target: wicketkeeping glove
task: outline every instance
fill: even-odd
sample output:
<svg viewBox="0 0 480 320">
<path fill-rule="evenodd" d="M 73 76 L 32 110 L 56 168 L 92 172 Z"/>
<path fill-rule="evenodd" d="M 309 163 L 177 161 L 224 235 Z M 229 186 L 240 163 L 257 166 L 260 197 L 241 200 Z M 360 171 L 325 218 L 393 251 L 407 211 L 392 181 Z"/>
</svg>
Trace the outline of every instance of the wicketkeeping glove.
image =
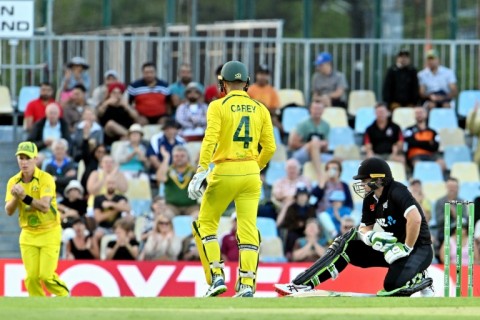
<svg viewBox="0 0 480 320">
<path fill-rule="evenodd" d="M 188 189 L 188 197 L 193 200 L 197 200 L 197 199 L 201 198 L 206 189 L 207 183 L 206 179 L 211 170 L 210 167 L 208 170 L 199 172 L 195 174 L 189 184 Z"/>
<path fill-rule="evenodd" d="M 369 231 L 364 234 L 361 234 L 361 238 L 364 243 L 370 246 L 377 251 L 384 252 L 393 246 L 397 242 L 397 238 L 392 234 L 394 233 L 386 232 Z"/>
<path fill-rule="evenodd" d="M 413 249 L 409 247 L 405 244 L 398 242 L 397 242 L 388 250 L 384 253 L 384 256 L 387 263 L 391 264 L 397 260 L 401 258 L 405 257 L 409 255 Z"/>
</svg>

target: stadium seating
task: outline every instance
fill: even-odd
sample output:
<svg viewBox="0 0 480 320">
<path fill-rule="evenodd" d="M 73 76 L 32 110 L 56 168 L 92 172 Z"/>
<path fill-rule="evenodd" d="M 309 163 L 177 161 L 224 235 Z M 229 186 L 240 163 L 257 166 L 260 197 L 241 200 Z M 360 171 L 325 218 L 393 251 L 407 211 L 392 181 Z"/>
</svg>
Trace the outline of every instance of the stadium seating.
<svg viewBox="0 0 480 320">
<path fill-rule="evenodd" d="M 304 96 L 302 91 L 301 90 L 293 89 L 279 89 L 278 94 L 280 102 L 280 108 L 283 108 L 287 106 L 293 106 L 291 105 L 300 106 L 305 106 L 306 104 Z"/>
<path fill-rule="evenodd" d="M 262 240 L 274 237 L 278 237 L 278 233 L 275 220 L 274 220 L 270 218 L 262 217 L 258 217 L 257 220 L 257 229 L 259 230 Z"/>
<path fill-rule="evenodd" d="M 297 125 L 297 124 L 301 122 L 309 117 L 309 113 L 308 109 L 300 107 L 288 107 L 283 110 L 282 120 L 282 124 L 283 128 L 286 133 L 290 133 Z"/>
<path fill-rule="evenodd" d="M 143 126 L 143 132 L 144 134 L 143 139 L 149 142 L 152 137 L 154 135 L 162 131 L 161 126 L 162 125 L 156 124 L 149 124 Z"/>
<path fill-rule="evenodd" d="M 175 235 L 181 238 L 184 238 L 192 234 L 192 227 L 193 217 L 188 215 L 178 215 L 180 216 L 175 216 L 172 220 L 173 227 Z"/>
<path fill-rule="evenodd" d="M 191 164 L 193 164 L 195 167 L 197 164 L 197 162 L 199 155 L 201 147 L 201 141 L 190 141 L 192 142 L 187 142 L 184 146 L 187 150 L 189 155 Z"/>
<path fill-rule="evenodd" d="M 100 260 L 106 260 L 106 252 L 108 243 L 116 240 L 116 234 L 107 234 L 109 235 L 105 235 L 101 238 L 100 247 Z"/>
<path fill-rule="evenodd" d="M 40 92 L 40 87 L 36 86 L 25 86 L 21 88 L 18 99 L 18 111 L 22 113 L 24 113 L 29 102 L 38 98 L 39 98 Z"/>
<path fill-rule="evenodd" d="M 428 200 L 432 203 L 437 201 L 440 198 L 446 195 L 447 192 L 445 183 L 444 181 L 440 181 L 438 182 L 428 182 L 422 183 L 422 190 L 425 197 Z"/>
<path fill-rule="evenodd" d="M 326 107 L 323 112 L 322 117 L 323 120 L 327 122 L 330 126 L 331 128 L 334 127 L 347 127 L 348 125 L 348 119 L 347 114 L 345 109 L 341 107 Z"/>
<path fill-rule="evenodd" d="M 273 129 L 274 136 L 275 140 L 275 142 L 277 146 L 283 144 L 283 142 L 281 136 L 280 129 L 278 127 L 274 126 Z"/>
<path fill-rule="evenodd" d="M 455 162 L 470 162 L 472 161 L 472 157 L 470 149 L 466 145 L 462 145 L 460 146 L 448 146 L 444 148 L 444 160 L 446 164 L 447 169 L 450 170 Z"/>
<path fill-rule="evenodd" d="M 396 108 L 393 112 L 392 117 L 392 121 L 401 127 L 402 130 L 405 130 L 407 128 L 416 124 L 414 109 L 415 108 L 409 107 L 399 107 L 401 108 Z"/>
<path fill-rule="evenodd" d="M 473 201 L 476 197 L 480 196 L 480 182 L 464 182 L 460 184 L 459 191 L 459 198 L 464 200 Z"/>
<path fill-rule="evenodd" d="M 394 161 L 387 161 L 388 164 L 391 169 L 393 177 L 397 181 L 405 184 L 407 181 L 406 169 L 403 163 Z"/>
<path fill-rule="evenodd" d="M 272 237 L 271 238 L 263 239 L 260 245 L 260 252 L 259 261 L 266 263 L 275 263 L 286 262 L 287 260 L 284 255 L 283 250 L 283 243 L 280 237 Z"/>
<path fill-rule="evenodd" d="M 355 116 L 359 108 L 367 107 L 371 107 L 375 106 L 376 102 L 376 98 L 374 92 L 370 90 L 353 90 L 349 92 L 348 103 L 348 113 L 353 116 Z"/>
<path fill-rule="evenodd" d="M 220 217 L 217 234 L 219 236 L 224 235 L 230 232 L 232 228 L 232 222 L 231 217 L 223 216 L 221 217 Z"/>
<path fill-rule="evenodd" d="M 141 237 L 143 232 L 145 228 L 146 221 L 146 217 L 144 216 L 139 216 L 135 218 L 134 232 L 136 240 L 139 242 L 141 242 Z"/>
<path fill-rule="evenodd" d="M 147 174 L 143 174 L 138 177 L 129 177 L 128 182 L 128 189 L 125 195 L 129 202 L 134 215 L 139 216 L 147 214 L 150 210 L 152 195 L 149 178 Z"/>
<path fill-rule="evenodd" d="M 302 175 L 307 178 L 311 181 L 313 182 L 318 180 L 317 174 L 314 167 L 313 163 L 310 160 L 303 165 L 303 170 Z"/>
<path fill-rule="evenodd" d="M 361 154 L 360 149 L 358 145 L 353 144 L 351 145 L 337 145 L 334 150 L 333 154 L 335 158 L 353 160 L 360 160 L 361 158 Z"/>
<path fill-rule="evenodd" d="M 436 109 L 432 109 L 429 114 L 428 127 L 438 132 L 444 128 L 458 128 L 458 120 L 454 109 L 438 108 Z"/>
<path fill-rule="evenodd" d="M 77 180 L 80 181 L 82 181 L 81 180 L 86 168 L 85 169 L 85 164 L 84 160 L 80 160 L 78 163 L 77 168 Z"/>
<path fill-rule="evenodd" d="M 281 144 L 277 144 L 276 147 L 276 149 L 271 159 L 271 161 L 284 162 L 287 160 L 287 148 L 285 145 Z"/>
<path fill-rule="evenodd" d="M 347 182 L 352 180 L 353 178 L 352 177 L 356 175 L 361 162 L 360 160 L 344 160 L 342 163 L 342 172 L 340 177 L 341 181 Z"/>
<path fill-rule="evenodd" d="M 439 164 L 435 162 L 431 161 L 420 161 L 416 163 L 413 172 L 413 179 L 419 179 L 422 183 L 429 182 L 439 182 L 444 181 L 442 170 Z"/>
<path fill-rule="evenodd" d="M 286 176 L 285 163 L 286 162 L 283 162 L 271 161 L 267 169 L 265 176 L 265 181 L 267 185 L 272 186 L 275 181 L 282 178 Z"/>
<path fill-rule="evenodd" d="M 14 110 L 12 104 L 10 93 L 8 87 L 4 86 L 0 86 L 0 114 L 9 114 L 7 115 L 13 114 Z"/>
<path fill-rule="evenodd" d="M 480 91 L 478 90 L 464 90 L 459 93 L 457 111 L 458 115 L 462 117 L 466 117 L 473 108 L 477 102 L 480 102 Z"/>
<path fill-rule="evenodd" d="M 360 134 L 364 134 L 368 126 L 370 126 L 375 120 L 375 111 L 373 107 L 363 107 L 358 109 L 355 118 L 355 122 L 354 127 L 355 133 Z"/>
<path fill-rule="evenodd" d="M 329 151 L 333 151 L 338 146 L 355 145 L 355 139 L 353 130 L 349 127 L 332 127 L 334 128 L 330 128 L 330 130 L 328 138 L 329 146 L 328 144 L 328 149 Z"/>
<path fill-rule="evenodd" d="M 440 148 L 442 151 L 445 147 L 450 146 L 455 146 L 464 145 L 466 144 L 465 139 L 465 134 L 463 129 L 459 128 L 443 128 L 438 132 L 440 139 Z"/>
<path fill-rule="evenodd" d="M 451 168 L 450 176 L 454 177 L 458 179 L 460 183 L 469 182 L 480 182 L 480 178 L 478 166 L 475 162 L 455 162 Z"/>
</svg>

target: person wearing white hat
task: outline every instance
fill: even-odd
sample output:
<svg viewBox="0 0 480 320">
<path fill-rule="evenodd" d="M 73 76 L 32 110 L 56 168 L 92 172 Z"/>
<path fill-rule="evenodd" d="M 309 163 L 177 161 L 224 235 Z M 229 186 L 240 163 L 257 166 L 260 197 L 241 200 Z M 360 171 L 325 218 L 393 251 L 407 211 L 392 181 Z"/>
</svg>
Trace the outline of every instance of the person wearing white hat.
<svg viewBox="0 0 480 320">
<path fill-rule="evenodd" d="M 61 97 L 61 101 L 66 101 L 69 97 L 68 93 L 77 85 L 80 84 L 84 86 L 88 92 L 90 89 L 91 82 L 90 77 L 86 70 L 88 70 L 89 66 L 84 58 L 76 56 L 78 57 L 74 57 L 67 63 L 65 72 L 61 87 L 63 92 Z"/>
<path fill-rule="evenodd" d="M 142 143 L 143 134 L 144 136 L 142 125 L 135 123 L 129 127 L 128 134 L 128 140 L 121 142 L 119 147 L 112 151 L 112 155 L 114 159 L 120 166 L 120 171 L 128 171 L 133 173 L 146 172 L 149 166 L 149 160 L 146 155 L 147 151 L 146 147 Z"/>
<path fill-rule="evenodd" d="M 78 180 L 71 180 L 66 187 L 63 193 L 64 197 L 60 203 L 58 204 L 58 208 L 61 214 L 62 224 L 62 228 L 72 227 L 73 221 L 76 219 L 82 218 L 85 216 L 87 209 L 87 202 L 84 197 L 84 188 Z"/>
<path fill-rule="evenodd" d="M 110 69 L 111 70 L 107 70 L 104 74 L 104 82 L 93 90 L 92 97 L 90 103 L 92 106 L 96 107 L 100 105 L 107 97 L 109 93 L 108 90 L 108 86 L 111 84 L 119 81 L 119 76 L 116 70 Z"/>
</svg>

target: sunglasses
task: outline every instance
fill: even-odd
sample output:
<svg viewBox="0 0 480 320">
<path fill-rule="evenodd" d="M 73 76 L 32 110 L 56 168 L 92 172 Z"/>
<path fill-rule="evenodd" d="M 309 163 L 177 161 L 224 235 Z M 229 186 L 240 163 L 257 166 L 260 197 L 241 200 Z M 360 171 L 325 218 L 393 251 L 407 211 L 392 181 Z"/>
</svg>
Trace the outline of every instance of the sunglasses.
<svg viewBox="0 0 480 320">
<path fill-rule="evenodd" d="M 156 224 L 158 225 L 170 225 L 170 222 L 167 222 L 161 221 Z"/>
</svg>

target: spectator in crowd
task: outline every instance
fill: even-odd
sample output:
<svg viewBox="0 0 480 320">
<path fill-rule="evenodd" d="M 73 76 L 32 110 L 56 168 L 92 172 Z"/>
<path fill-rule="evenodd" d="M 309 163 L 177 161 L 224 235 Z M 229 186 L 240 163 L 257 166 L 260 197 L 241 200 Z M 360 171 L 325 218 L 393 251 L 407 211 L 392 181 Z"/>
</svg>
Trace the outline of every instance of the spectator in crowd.
<svg viewBox="0 0 480 320">
<path fill-rule="evenodd" d="M 322 97 L 323 101 L 327 103 L 327 106 L 336 106 L 346 108 L 346 90 L 349 88 L 344 74 L 338 71 L 333 69 L 332 62 L 332 57 L 330 53 L 326 52 L 322 52 L 317 57 L 315 62 L 316 70 L 312 77 L 311 83 L 312 93 L 316 93 Z"/>
<path fill-rule="evenodd" d="M 177 260 L 182 248 L 182 239 L 176 236 L 174 232 L 171 218 L 161 213 L 155 220 L 155 224 L 153 229 L 147 239 L 139 260 Z"/>
<path fill-rule="evenodd" d="M 198 82 L 190 82 L 185 88 L 185 101 L 178 106 L 175 117 L 176 121 L 181 125 L 182 129 L 181 134 L 185 139 L 189 140 L 195 137 L 203 137 L 206 129 L 206 116 L 208 105 L 202 102 L 203 88 Z"/>
<path fill-rule="evenodd" d="M 397 161 L 404 163 L 405 161 L 403 153 L 403 137 L 401 129 L 398 125 L 391 121 L 389 111 L 384 103 L 378 103 L 375 107 L 376 120 L 367 128 L 364 137 L 364 144 L 367 158 L 374 157 L 379 157 L 385 160 Z"/>
<path fill-rule="evenodd" d="M 425 197 L 422 186 L 422 182 L 420 180 L 416 179 L 412 179 L 409 184 L 409 190 L 415 199 L 420 205 L 423 210 L 427 223 L 431 222 L 432 214 L 432 207 L 430 201 Z"/>
<path fill-rule="evenodd" d="M 421 106 L 417 106 L 415 109 L 415 114 L 416 124 L 413 126 L 406 129 L 404 133 L 404 138 L 407 145 L 407 160 L 412 169 L 417 161 L 436 161 L 444 167 L 446 166 L 443 161 L 439 158 L 437 153 L 439 148 L 439 137 L 436 131 L 427 126 L 427 110 Z"/>
<path fill-rule="evenodd" d="M 61 214 L 62 226 L 63 229 L 69 228 L 73 226 L 73 221 L 77 219 L 85 219 L 87 208 L 87 202 L 84 197 L 84 188 L 78 180 L 71 180 L 66 187 L 64 191 L 64 197 L 58 205 L 58 209 Z"/>
<path fill-rule="evenodd" d="M 221 71 L 223 67 L 223 64 L 217 67 L 215 71 L 215 79 L 214 83 L 206 87 L 205 92 L 204 99 L 205 103 L 209 104 L 211 101 L 225 97 L 225 93 L 220 91 L 218 87 L 218 76 L 222 75 L 221 74 Z"/>
<path fill-rule="evenodd" d="M 66 243 L 66 258 L 69 260 L 91 260 L 99 258 L 99 250 L 98 243 L 92 239 L 91 235 L 86 235 L 87 232 L 86 225 L 83 219 L 79 218 L 75 218 L 72 222 L 72 227 L 76 235 Z"/>
<path fill-rule="evenodd" d="M 311 186 L 309 180 L 301 174 L 301 165 L 296 159 L 292 158 L 285 162 L 286 177 L 280 179 L 275 181 L 272 187 L 272 202 L 279 208 L 283 208 L 291 204 L 294 200 L 295 195 L 297 190 L 297 185 L 300 183 L 305 185 L 309 190 Z"/>
<path fill-rule="evenodd" d="M 125 90 L 125 85 L 122 83 L 116 82 L 108 85 L 108 93 L 106 97 L 97 108 L 97 112 L 100 124 L 104 127 L 106 144 L 110 145 L 115 141 L 126 137 L 128 133 L 128 128 L 137 121 L 138 117 L 137 111 L 129 106 L 127 101 L 122 97 Z"/>
<path fill-rule="evenodd" d="M 157 183 L 163 183 L 165 188 L 165 197 L 168 208 L 176 215 L 193 215 L 198 214 L 199 206 L 196 200 L 193 200 L 188 197 L 188 185 L 196 171 L 196 170 L 190 163 L 188 151 L 184 146 L 175 146 L 172 153 L 173 160 L 171 166 L 167 165 L 170 161 L 170 155 L 166 148 L 161 147 L 160 151 L 164 160 L 162 162 L 157 172 Z"/>
<path fill-rule="evenodd" d="M 94 216 L 98 227 L 95 232 L 95 239 L 99 242 L 104 235 L 113 233 L 114 224 L 123 217 L 122 215 L 128 216 L 131 208 L 126 197 L 116 193 L 118 185 L 113 175 L 106 178 L 106 192 L 95 196 L 94 201 Z"/>
<path fill-rule="evenodd" d="M 478 111 L 480 107 L 480 103 L 478 100 L 471 112 L 468 116 L 466 122 L 466 128 L 472 136 L 480 137 L 480 122 L 478 118 L 477 120 Z M 474 153 L 474 159 L 473 159 L 480 167 L 480 144 L 477 143 L 477 145 L 476 149 Z M 480 210 L 480 205 L 479 208 Z"/>
<path fill-rule="evenodd" d="M 279 108 L 280 104 L 279 98 L 278 94 L 276 90 L 270 83 L 270 71 L 267 65 L 262 64 L 258 66 L 255 75 L 255 83 L 249 86 L 248 91 L 249 96 L 253 99 L 257 100 L 262 103 L 268 108 L 271 113 L 275 113 L 275 111 Z"/>
<path fill-rule="evenodd" d="M 341 230 L 341 222 L 342 218 L 351 214 L 352 208 L 345 206 L 346 197 L 344 192 L 339 190 L 335 190 L 328 196 L 329 204 L 325 211 L 319 213 L 318 218 L 324 232 L 324 234 L 328 240 L 332 240 L 340 234 Z"/>
<path fill-rule="evenodd" d="M 468 234 L 468 221 L 466 218 L 462 218 L 462 237 L 461 235 L 462 242 L 461 246 L 462 248 L 462 252 L 461 257 L 462 265 L 465 266 L 468 264 L 469 258 Z M 456 264 L 456 252 L 455 248 L 457 247 L 456 232 L 456 224 L 451 225 L 450 240 L 450 260 L 451 264 Z M 477 241 L 474 241 L 474 246 L 473 250 L 474 258 L 474 264 L 480 264 L 480 255 Z M 444 259 L 445 257 L 445 245 L 443 242 L 440 249 L 439 257 L 440 263 L 445 263 Z"/>
<path fill-rule="evenodd" d="M 37 146 L 40 152 L 37 158 L 37 165 L 41 164 L 45 158 L 51 156 L 51 148 L 53 141 L 57 140 L 62 138 L 70 142 L 70 134 L 68 129 L 68 125 L 64 119 L 60 118 L 60 113 L 61 107 L 55 103 L 50 103 L 46 108 L 46 117 L 35 123 L 32 129 L 26 140 L 34 142 Z"/>
<path fill-rule="evenodd" d="M 108 88 L 110 84 L 115 83 L 119 81 L 118 73 L 114 70 L 107 70 L 104 74 L 104 83 L 94 89 L 92 94 L 91 103 L 92 106 L 97 107 L 105 100 L 106 100 L 108 93 Z"/>
<path fill-rule="evenodd" d="M 347 215 L 347 216 L 342 217 L 340 223 L 340 235 L 342 235 L 349 231 L 353 228 L 357 226 L 357 224 L 355 220 L 352 216 Z"/>
<path fill-rule="evenodd" d="M 426 67 L 418 73 L 420 97 L 428 108 L 429 110 L 433 108 L 451 108 L 450 101 L 456 97 L 458 92 L 457 85 L 457 81 L 454 71 L 440 64 L 439 59 L 438 52 L 432 49 L 427 51 L 426 58 L 427 58 Z"/>
<path fill-rule="evenodd" d="M 438 242 L 436 248 L 439 249 L 444 240 L 444 203 L 452 201 L 463 201 L 463 199 L 459 198 L 459 180 L 453 177 L 449 177 L 445 182 L 447 193 L 444 197 L 439 198 L 436 202 L 435 207 L 435 216 L 437 235 L 436 233 L 436 238 Z M 456 221 L 456 205 L 451 205 L 450 212 L 450 217 L 451 221 Z M 466 211 L 463 216 L 466 217 Z"/>
<path fill-rule="evenodd" d="M 107 181 L 111 180 L 115 181 L 116 188 L 115 193 L 123 194 L 127 191 L 128 187 L 128 182 L 124 174 L 119 170 L 118 165 L 113 159 L 110 155 L 104 155 L 101 158 L 98 169 L 91 172 L 88 178 L 87 183 L 87 191 L 90 196 L 89 201 L 89 207 L 92 207 L 94 203 L 93 200 L 95 196 L 100 195 L 107 193 Z"/>
<path fill-rule="evenodd" d="M 316 219 L 315 218 L 311 218 L 307 220 L 305 228 L 305 236 L 297 239 L 295 242 L 292 255 L 292 261 L 299 262 L 314 262 L 325 254 L 326 250 L 325 246 L 327 245 L 326 241 L 321 238 L 321 233 L 320 228 Z"/>
<path fill-rule="evenodd" d="M 129 103 L 134 105 L 135 108 L 139 115 L 137 122 L 143 125 L 161 123 L 161 119 L 166 117 L 171 114 L 171 92 L 166 82 L 157 78 L 156 75 L 156 67 L 153 63 L 147 62 L 142 65 L 142 78 L 135 81 L 128 86 Z"/>
<path fill-rule="evenodd" d="M 310 218 L 316 218 L 316 212 L 314 207 L 309 204 L 310 193 L 306 185 L 298 183 L 294 199 L 294 202 L 287 207 L 284 214 L 280 213 L 277 222 L 278 226 L 287 230 L 285 245 L 285 253 L 287 258 L 291 256 L 296 240 L 304 235 L 306 221 Z"/>
<path fill-rule="evenodd" d="M 45 170 L 47 172 L 53 177 L 56 185 L 57 198 L 61 198 L 64 191 L 66 187 L 70 181 L 75 179 L 77 174 L 76 165 L 68 155 L 68 142 L 64 139 L 58 139 L 53 142 L 52 145 L 53 158 L 47 163 Z"/>
<path fill-rule="evenodd" d="M 89 177 L 92 172 L 97 170 L 102 157 L 107 154 L 107 151 L 105 145 L 101 144 L 97 146 L 90 150 L 90 146 L 85 139 L 82 145 L 82 155 L 81 159 L 84 163 L 85 170 L 84 171 L 81 178 L 81 183 L 85 190 L 87 190 L 87 182 Z"/>
<path fill-rule="evenodd" d="M 321 212 L 325 211 L 330 204 L 329 201 L 331 194 L 335 191 L 342 191 L 345 197 L 344 206 L 353 209 L 353 201 L 350 190 L 349 186 L 344 182 L 340 180 L 340 178 L 342 171 L 342 166 L 340 161 L 333 159 L 326 163 L 325 168 L 325 172 L 316 175 L 319 177 L 317 186 L 313 188 L 312 193 L 318 200 L 317 205 L 317 212 Z M 314 164 L 314 168 L 320 167 L 317 165 L 316 167 Z"/>
<path fill-rule="evenodd" d="M 183 239 L 182 242 L 182 248 L 180 253 L 178 257 L 178 260 L 185 261 L 200 261 L 200 258 L 198 250 L 195 243 L 195 239 L 194 239 L 192 234 Z"/>
<path fill-rule="evenodd" d="M 311 159 L 313 153 L 319 154 L 323 151 L 326 151 L 328 147 L 328 138 L 330 127 L 328 123 L 321 118 L 325 107 L 323 103 L 318 99 L 313 99 L 310 105 L 310 117 L 307 119 L 299 123 L 295 129 L 290 134 L 288 140 L 288 147 L 295 152 L 293 152 L 293 157 L 299 161 L 302 165 Z"/>
<path fill-rule="evenodd" d="M 222 260 L 235 262 L 238 261 L 239 255 L 238 243 L 237 238 L 237 219 L 235 211 L 231 216 L 232 227 L 229 233 L 223 236 L 221 243 L 221 252 Z"/>
<path fill-rule="evenodd" d="M 163 161 L 163 157 L 160 151 L 161 147 L 164 147 L 166 151 L 170 154 L 170 165 L 172 160 L 172 151 L 175 146 L 184 144 L 185 140 L 178 135 L 180 127 L 176 121 L 170 119 L 165 122 L 163 126 L 163 132 L 158 133 L 152 136 L 147 152 L 152 168 L 157 171 Z"/>
<path fill-rule="evenodd" d="M 76 126 L 82 119 L 82 115 L 85 109 L 89 107 L 86 100 L 86 88 L 81 84 L 77 84 L 72 90 L 71 96 L 64 106 L 64 116 L 63 116 L 69 127 L 69 131 L 73 134 L 75 131 Z"/>
<path fill-rule="evenodd" d="M 89 66 L 83 57 L 74 57 L 68 62 L 62 82 L 61 89 L 62 87 L 62 93 L 60 99 L 61 102 L 67 101 L 70 97 L 71 93 L 75 86 L 81 85 L 85 88 L 85 92 L 89 92 L 91 82 L 90 77 L 87 71 Z"/>
<path fill-rule="evenodd" d="M 83 143 L 87 143 L 89 147 L 89 151 L 99 145 L 103 143 L 104 136 L 103 129 L 97 121 L 95 111 L 91 108 L 85 108 L 82 115 L 82 120 L 76 126 L 75 131 L 72 138 L 72 151 L 71 153 L 75 161 L 79 161 L 82 157 L 83 147 Z"/>
<path fill-rule="evenodd" d="M 391 112 L 396 108 L 401 107 L 413 107 L 418 103 L 419 99 L 417 69 L 411 65 L 410 54 L 409 49 L 402 49 L 397 53 L 395 64 L 388 68 L 383 85 L 383 99 Z"/>
<path fill-rule="evenodd" d="M 171 96 L 172 104 L 175 108 L 179 106 L 183 102 L 187 101 L 185 94 L 186 88 L 187 85 L 192 82 L 192 73 L 191 66 L 186 63 L 179 66 L 178 73 L 178 77 L 177 81 L 169 86 L 172 97 Z M 200 84 L 199 84 L 203 95 L 204 87 Z"/>
<path fill-rule="evenodd" d="M 42 119 L 44 119 L 46 115 L 46 108 L 48 104 L 55 102 L 54 95 L 54 91 L 53 87 L 50 83 L 46 82 L 42 82 L 40 85 L 40 94 L 39 98 L 31 101 L 27 105 L 24 114 L 24 121 L 23 123 L 25 131 L 30 132 L 32 129 L 34 124 Z M 62 114 L 62 110 L 60 110 L 60 117 Z"/>
<path fill-rule="evenodd" d="M 114 225 L 116 240 L 110 241 L 107 245 L 106 260 L 136 260 L 138 256 L 139 252 L 139 244 L 135 238 L 133 233 L 134 229 L 134 225 L 132 221 L 128 219 L 123 218 L 116 221 Z"/>
<path fill-rule="evenodd" d="M 153 198 L 151 206 L 151 212 L 147 215 L 141 237 L 141 242 L 145 242 L 152 231 L 154 227 L 154 223 L 159 215 L 165 215 L 173 219 L 174 215 L 172 211 L 167 207 L 166 202 L 164 197 L 158 195 Z"/>
<path fill-rule="evenodd" d="M 131 125 L 129 129 L 128 140 L 122 142 L 118 148 L 114 152 L 112 156 L 119 165 L 120 170 L 125 172 L 125 171 L 133 173 L 144 172 L 148 172 L 149 162 L 148 158 L 146 154 L 147 150 L 145 146 L 142 143 L 143 134 L 143 129 L 141 125 L 136 123 Z"/>
</svg>

